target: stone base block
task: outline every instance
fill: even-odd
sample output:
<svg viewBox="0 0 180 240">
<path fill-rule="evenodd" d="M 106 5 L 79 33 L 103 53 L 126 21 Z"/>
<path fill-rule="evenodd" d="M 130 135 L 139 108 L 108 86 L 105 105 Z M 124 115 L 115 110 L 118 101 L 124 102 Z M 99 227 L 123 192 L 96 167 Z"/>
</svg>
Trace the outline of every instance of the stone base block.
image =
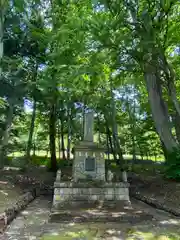
<svg viewBox="0 0 180 240">
<path fill-rule="evenodd" d="M 96 186 L 88 183 L 78 183 L 66 182 L 62 182 L 60 183 L 55 183 L 54 185 L 54 189 L 53 208 L 59 209 L 58 208 L 62 205 L 68 203 L 66 202 L 81 201 L 85 201 L 89 202 L 98 201 L 124 201 L 129 202 L 129 185 L 130 184 L 121 182 L 119 183 L 105 183 Z"/>
</svg>

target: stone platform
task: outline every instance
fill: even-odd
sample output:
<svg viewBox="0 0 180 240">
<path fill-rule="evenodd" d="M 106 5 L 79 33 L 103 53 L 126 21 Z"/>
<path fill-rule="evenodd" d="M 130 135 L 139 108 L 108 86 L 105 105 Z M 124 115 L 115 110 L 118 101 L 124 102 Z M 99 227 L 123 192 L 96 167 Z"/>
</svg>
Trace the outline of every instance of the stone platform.
<svg viewBox="0 0 180 240">
<path fill-rule="evenodd" d="M 80 201 L 90 202 L 97 201 L 118 201 L 129 202 L 129 183 L 123 182 L 116 182 L 118 183 L 110 182 L 99 182 L 93 181 L 95 182 L 90 182 L 84 181 L 86 182 L 55 182 L 54 185 L 54 191 L 53 208 L 57 209 L 62 205 L 67 202 Z"/>
<path fill-rule="evenodd" d="M 73 202 L 65 203 L 57 212 L 55 209 L 51 211 L 49 222 L 74 222 L 78 223 L 103 222 L 119 222 L 124 223 L 128 222 L 132 224 L 140 222 L 146 220 L 152 220 L 152 215 L 143 212 L 133 208 L 131 205 L 122 204 L 122 202 L 118 201 L 104 201 L 106 202 L 101 201 L 97 201 L 92 203 L 78 202 L 71 203 Z"/>
</svg>

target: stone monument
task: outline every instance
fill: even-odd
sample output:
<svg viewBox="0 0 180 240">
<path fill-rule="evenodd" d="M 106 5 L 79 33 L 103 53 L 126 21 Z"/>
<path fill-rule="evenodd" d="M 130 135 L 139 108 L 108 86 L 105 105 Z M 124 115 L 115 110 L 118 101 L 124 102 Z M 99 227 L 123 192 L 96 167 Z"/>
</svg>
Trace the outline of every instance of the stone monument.
<svg viewBox="0 0 180 240">
<path fill-rule="evenodd" d="M 74 147 L 75 155 L 74 154 L 73 169 L 73 179 L 75 182 L 79 181 L 83 179 L 91 179 L 105 181 L 105 168 L 104 153 L 105 149 L 101 146 L 95 143 L 94 144 L 93 137 L 93 116 L 93 112 L 89 112 L 85 114 L 84 135 L 84 140 Z"/>
<path fill-rule="evenodd" d="M 54 188 L 53 209 L 59 209 L 64 203 L 77 201 L 81 200 L 86 201 L 97 201 L 101 200 L 120 201 L 124 201 L 129 202 L 129 183 L 125 182 L 112 182 L 112 174 L 110 174 L 106 182 L 104 151 L 105 153 L 105 148 L 101 146 L 93 141 L 93 112 L 89 112 L 85 114 L 84 135 L 84 139 L 78 144 L 74 147 L 74 154 L 72 174 L 72 181 L 61 181 L 61 173 L 60 169 L 57 173 L 56 180 L 54 184 Z"/>
</svg>

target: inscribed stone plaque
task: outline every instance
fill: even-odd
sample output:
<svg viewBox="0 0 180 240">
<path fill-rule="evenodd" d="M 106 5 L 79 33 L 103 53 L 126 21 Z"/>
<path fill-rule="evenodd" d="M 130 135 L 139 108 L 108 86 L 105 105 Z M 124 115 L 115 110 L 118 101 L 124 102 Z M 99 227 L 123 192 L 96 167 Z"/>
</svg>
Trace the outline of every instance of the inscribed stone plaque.
<svg viewBox="0 0 180 240">
<path fill-rule="evenodd" d="M 95 158 L 88 156 L 85 160 L 85 171 L 95 171 Z"/>
</svg>

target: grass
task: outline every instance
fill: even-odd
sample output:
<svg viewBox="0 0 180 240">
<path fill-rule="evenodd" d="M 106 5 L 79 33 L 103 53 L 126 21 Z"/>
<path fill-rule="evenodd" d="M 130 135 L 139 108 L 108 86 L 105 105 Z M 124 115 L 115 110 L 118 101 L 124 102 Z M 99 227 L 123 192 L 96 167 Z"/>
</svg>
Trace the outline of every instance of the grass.
<svg viewBox="0 0 180 240">
<path fill-rule="evenodd" d="M 124 155 L 125 159 L 127 160 L 128 169 L 128 171 L 143 175 L 151 175 L 162 174 L 165 172 L 166 168 L 164 165 L 156 165 L 148 163 L 144 164 L 139 163 L 133 164 L 131 163 L 133 162 L 128 162 L 130 160 L 132 160 L 132 156 L 130 155 Z M 47 166 L 48 168 L 50 161 L 50 156 L 44 156 L 45 152 L 41 151 L 39 155 L 35 156 L 32 156 L 32 163 L 39 166 Z M 60 159 L 57 157 L 58 163 L 59 168 L 68 167 L 67 165 L 67 161 L 62 159 L 58 160 Z M 18 152 L 15 153 L 10 155 L 9 156 L 9 160 L 10 162 L 13 157 L 13 154 L 15 158 L 20 158 L 24 155 L 22 153 Z M 112 161 L 110 165 L 110 169 L 115 172 L 119 171 L 114 161 Z M 162 161 L 162 157 L 160 155 L 159 160 L 161 159 Z M 71 159 L 73 159 L 72 157 L 71 155 Z M 58 156 L 58 152 L 57 155 Z"/>
<path fill-rule="evenodd" d="M 70 226 L 69 224 L 59 231 L 53 233 L 48 235 L 44 235 L 40 240 L 63 240 L 84 239 L 90 240 L 111 239 L 121 239 L 132 240 L 136 239 L 151 240 L 180 240 L 179 230 L 169 225 L 166 229 L 160 225 L 155 225 L 149 224 L 145 222 L 142 222 L 142 225 L 136 225 L 132 228 L 129 224 L 117 223 L 89 223 L 88 225 L 83 223 L 81 224 L 74 224 Z"/>
<path fill-rule="evenodd" d="M 175 233 L 160 233 L 160 234 L 158 233 L 148 232 L 134 231 L 127 235 L 131 235 L 126 238 L 128 240 L 140 239 L 147 240 L 180 240 L 180 237 L 178 233 L 177 234 Z"/>
<path fill-rule="evenodd" d="M 48 156 L 46 151 L 44 151 L 40 150 L 42 151 L 37 151 L 36 154 L 37 157 L 48 157 L 48 158 L 50 157 L 50 153 L 48 153 Z M 13 157 L 21 157 L 25 155 L 25 152 L 20 152 L 16 151 L 18 152 L 14 152 L 8 155 L 8 156 L 12 158 Z M 159 155 L 155 160 L 155 157 L 150 155 L 148 159 L 154 161 L 164 161 L 164 157 L 163 155 Z M 128 154 L 124 154 L 123 156 L 125 160 L 132 160 L 133 156 Z M 141 160 L 141 156 L 140 155 L 136 155 L 136 157 L 137 159 Z M 113 155 L 111 154 L 110 153 L 110 157 L 111 161 L 113 159 Z M 59 152 L 56 152 L 57 159 L 59 156 Z M 144 155 L 144 159 L 147 160 L 147 157 L 145 156 Z M 73 158 L 73 156 L 71 153 L 71 158 Z M 61 159 L 62 157 L 62 152 L 61 154 Z M 33 155 L 32 153 L 31 155 Z"/>
</svg>

